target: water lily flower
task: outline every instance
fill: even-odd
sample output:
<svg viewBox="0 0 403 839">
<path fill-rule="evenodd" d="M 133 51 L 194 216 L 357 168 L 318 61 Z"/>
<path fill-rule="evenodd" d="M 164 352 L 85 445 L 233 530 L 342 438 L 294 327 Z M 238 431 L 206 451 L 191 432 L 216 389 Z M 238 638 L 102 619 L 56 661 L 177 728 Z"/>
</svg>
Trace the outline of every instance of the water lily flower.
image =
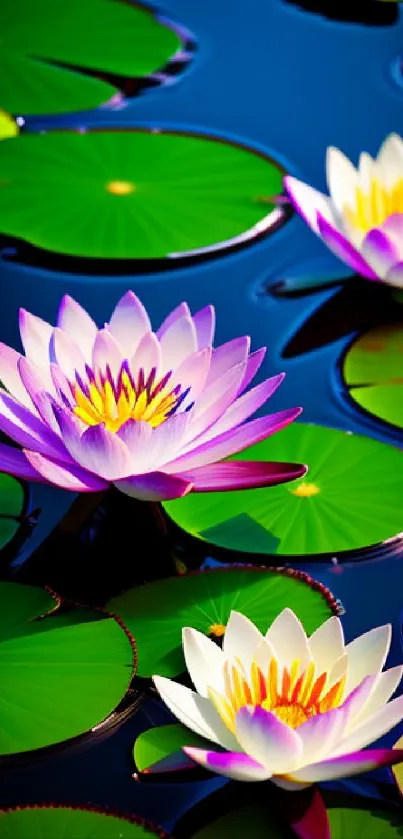
<svg viewBox="0 0 403 839">
<path fill-rule="evenodd" d="M 24 310 L 20 310 L 20 330 L 25 356 L 0 343 L 0 378 L 6 390 L 0 390 L 0 430 L 21 446 L 23 450 L 0 443 L 0 470 L 28 480 L 45 482 L 77 492 L 101 491 L 112 484 L 128 495 L 151 501 L 180 497 L 192 491 L 223 490 L 266 486 L 291 480 L 305 474 L 306 467 L 298 464 L 259 462 L 219 462 L 289 425 L 302 410 L 294 408 L 246 422 L 251 415 L 265 403 L 284 379 L 281 373 L 246 391 L 265 355 L 264 348 L 250 354 L 250 339 L 243 336 L 213 349 L 214 309 L 209 305 L 192 316 L 186 303 L 179 305 L 164 321 L 157 332 L 153 332 L 147 312 L 135 294 L 129 290 L 116 305 L 109 322 L 100 330 L 86 311 L 68 295 L 62 299 L 56 328 Z"/>
<path fill-rule="evenodd" d="M 292 176 L 285 176 L 284 184 L 294 207 L 311 228 L 326 244 L 332 252 L 356 272 L 370 280 L 379 280 L 396 287 L 403 288 L 403 141 L 399 135 L 392 133 L 384 141 L 375 160 L 365 152 L 360 155 L 358 170 L 339 149 L 331 147 L 327 149 L 326 168 L 330 198 Z"/>
<path fill-rule="evenodd" d="M 403 674 L 403 666 L 398 666 L 382 672 L 391 641 L 391 625 L 375 628 L 345 645 L 341 623 L 338 617 L 331 617 L 308 638 L 299 620 L 288 607 L 276 617 L 264 637 L 247 617 L 232 611 L 224 635 L 222 649 L 205 635 L 191 628 L 183 629 L 183 646 L 186 665 L 196 691 L 163 677 L 154 676 L 155 686 L 169 709 L 184 725 L 223 749 L 219 750 L 184 747 L 186 755 L 209 770 L 236 780 L 259 781 L 268 779 L 286 790 L 297 790 L 315 783 L 353 775 L 379 767 L 403 761 L 403 749 L 364 749 L 399 723 L 403 715 L 403 695 L 388 702 L 398 685 Z"/>
</svg>

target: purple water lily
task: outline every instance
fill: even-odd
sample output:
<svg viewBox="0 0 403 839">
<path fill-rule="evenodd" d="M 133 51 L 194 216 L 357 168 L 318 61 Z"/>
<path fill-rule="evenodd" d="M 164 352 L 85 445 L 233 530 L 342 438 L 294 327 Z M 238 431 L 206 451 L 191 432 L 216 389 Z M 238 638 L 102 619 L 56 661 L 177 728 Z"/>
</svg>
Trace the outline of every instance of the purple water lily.
<svg viewBox="0 0 403 839">
<path fill-rule="evenodd" d="M 213 349 L 215 319 L 213 306 L 207 306 L 192 316 L 185 302 L 169 314 L 157 332 L 153 332 L 146 309 L 131 290 L 121 298 L 104 328 L 98 329 L 91 317 L 76 301 L 66 295 L 61 301 L 56 328 L 24 310 L 20 310 L 20 330 L 25 356 L 0 343 L 0 378 L 6 390 L 0 390 L 0 429 L 23 449 L 0 444 L 0 470 L 28 480 L 44 482 L 77 492 L 92 492 L 114 485 L 128 495 L 145 500 L 167 500 L 195 491 L 241 489 L 273 485 L 298 478 L 306 472 L 305 465 L 263 462 L 220 462 L 288 425 L 302 412 L 298 407 L 246 422 L 279 387 L 284 374 L 269 379 L 246 391 L 264 359 L 265 347 L 250 354 L 250 339 L 243 336 Z"/>
<path fill-rule="evenodd" d="M 392 133 L 384 141 L 375 160 L 364 151 L 360 156 L 357 170 L 339 149 L 330 147 L 327 151 L 326 169 L 330 197 L 326 196 L 305 183 L 291 176 L 285 176 L 284 184 L 294 207 L 315 233 L 322 238 L 331 251 L 357 273 L 370 280 L 378 280 L 403 289 L 403 141 L 399 135 Z"/>
</svg>

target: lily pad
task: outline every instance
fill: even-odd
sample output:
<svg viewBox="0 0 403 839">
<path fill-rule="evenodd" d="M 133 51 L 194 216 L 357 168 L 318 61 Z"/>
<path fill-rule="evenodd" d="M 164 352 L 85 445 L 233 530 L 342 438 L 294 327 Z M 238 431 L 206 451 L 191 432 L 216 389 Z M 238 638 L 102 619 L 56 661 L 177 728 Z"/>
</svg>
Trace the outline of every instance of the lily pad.
<svg viewBox="0 0 403 839">
<path fill-rule="evenodd" d="M 344 380 L 349 389 L 349 395 L 357 404 L 375 417 L 399 428 L 403 428 L 403 323 L 396 323 L 375 328 L 363 334 L 351 345 L 344 359 L 343 368 Z"/>
<path fill-rule="evenodd" d="M 271 814 L 261 806 L 249 805 L 221 816 L 202 828 L 192 835 L 191 839 L 236 839 L 270 839 L 286 839 L 284 831 L 272 822 Z"/>
<path fill-rule="evenodd" d="M 26 134 L 0 144 L 0 231 L 24 239 L 32 245 L 76 257 L 144 259 L 183 255 L 252 237 L 278 223 L 283 212 L 259 200 L 262 191 L 273 197 L 281 188 L 283 169 L 262 155 L 241 146 L 204 136 L 141 129 L 98 131 L 83 133 L 57 131 L 39 135 Z"/>
<path fill-rule="evenodd" d="M 63 5 L 52 0 L 3 0 L 0 6 L 0 30 L 2 34 L 2 47 L 0 59 L 0 102 L 5 109 L 14 113 L 54 113 L 93 108 L 111 99 L 118 91 L 115 86 L 96 77 L 103 73 L 135 77 L 145 76 L 161 68 L 178 49 L 180 42 L 174 31 L 158 21 L 150 10 L 118 0 L 71 0 Z M 93 78 L 80 71 L 95 71 Z"/>
<path fill-rule="evenodd" d="M 378 544 L 402 531 L 403 521 L 401 500 L 403 495 L 403 452 L 369 438 L 318 426 L 296 423 L 238 455 L 233 460 L 282 461 L 308 463 L 308 475 L 291 483 L 264 489 L 217 493 L 195 493 L 181 499 L 165 503 L 164 508 L 171 519 L 185 531 L 216 546 L 242 552 L 299 556 L 303 555 L 332 554 L 361 549 Z M 246 518 L 253 520 L 244 530 L 237 526 L 241 518 L 246 525 Z M 260 538 L 253 536 L 259 526 Z"/>
<path fill-rule="evenodd" d="M 47 614 L 57 606 L 56 599 L 42 589 L 0 581 L 0 755 L 25 752 L 51 745 L 82 734 L 101 722 L 114 710 L 126 692 L 131 680 L 133 668 L 133 652 L 127 636 L 113 619 L 106 619 L 79 609 L 63 614 Z"/>
<path fill-rule="evenodd" d="M 168 834 L 135 816 L 125 817 L 106 812 L 52 805 L 52 806 L 28 807 L 0 812 L 0 839 L 94 839 L 145 839 L 152 836 L 158 836 L 162 839 L 169 839 Z"/>
<path fill-rule="evenodd" d="M 226 627 L 231 610 L 235 609 L 250 618 L 264 632 L 280 611 L 287 606 L 295 611 L 309 635 L 332 614 L 337 613 L 337 604 L 329 591 L 306 575 L 295 571 L 283 569 L 263 569 L 252 567 L 235 568 L 230 567 L 210 570 L 157 581 L 131 590 L 109 602 L 107 608 L 121 620 L 135 638 L 138 657 L 138 676 L 149 677 L 153 675 L 177 676 L 186 670 L 182 650 L 182 627 L 190 626 L 206 634 L 216 634 L 216 627 Z"/>
<path fill-rule="evenodd" d="M 8 474 L 0 473 L 0 552 L 12 540 L 19 530 L 21 522 L 19 520 L 25 510 L 27 497 L 27 492 L 22 483 L 18 480 Z"/>
<path fill-rule="evenodd" d="M 136 767 L 139 772 L 145 772 L 153 765 L 181 750 L 183 746 L 194 746 L 203 748 L 212 746 L 206 740 L 199 736 L 189 729 L 180 724 L 174 724 L 155 727 L 145 731 L 140 734 L 135 741 L 133 753 Z"/>
</svg>

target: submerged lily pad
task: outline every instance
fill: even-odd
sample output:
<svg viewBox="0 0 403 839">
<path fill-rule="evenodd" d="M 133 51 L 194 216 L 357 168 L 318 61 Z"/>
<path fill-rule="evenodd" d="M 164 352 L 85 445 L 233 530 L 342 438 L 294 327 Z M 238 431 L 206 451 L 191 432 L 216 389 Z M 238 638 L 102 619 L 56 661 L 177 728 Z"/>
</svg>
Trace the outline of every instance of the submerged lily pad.
<svg viewBox="0 0 403 839">
<path fill-rule="evenodd" d="M 133 752 L 136 767 L 139 772 L 145 772 L 154 764 L 177 752 L 181 751 L 183 746 L 194 746 L 202 748 L 208 746 L 208 741 L 197 735 L 191 730 L 180 724 L 174 724 L 155 727 L 142 732 L 136 739 Z"/>
<path fill-rule="evenodd" d="M 100 723 L 112 712 L 124 695 L 130 683 L 133 669 L 133 651 L 126 635 L 114 620 L 78 609 L 65 614 L 42 616 L 55 608 L 57 601 L 44 590 L 0 581 L 0 756 L 24 752 L 58 743 L 83 733 Z"/>
<path fill-rule="evenodd" d="M 26 503 L 27 494 L 22 483 L 15 478 L 7 474 L 0 473 L 0 551 L 10 542 L 17 533 L 20 527 L 20 523 L 19 519 L 23 513 Z"/>
<path fill-rule="evenodd" d="M 133 589 L 110 601 L 107 606 L 108 610 L 117 615 L 135 638 L 138 657 L 138 676 L 148 677 L 156 674 L 170 676 L 178 675 L 186 670 L 182 649 L 182 627 L 190 626 L 206 634 L 216 634 L 225 629 L 231 611 L 235 609 L 250 618 L 261 631 L 266 631 L 269 625 L 283 608 L 290 607 L 298 615 L 309 635 L 332 614 L 337 612 L 336 602 L 328 590 L 313 581 L 306 575 L 291 571 L 249 567 L 239 568 L 230 567 L 211 570 L 158 581 Z"/>
<path fill-rule="evenodd" d="M 161 24 L 151 11 L 130 3 L 113 0 L 71 0 L 67 3 L 56 3 L 52 0 L 2 0 L 0 7 L 0 30 L 2 34 L 2 47 L 0 59 L 0 101 L 3 108 L 14 113 L 52 113 L 93 108 L 111 99 L 117 90 L 115 86 L 96 77 L 104 73 L 123 76 L 141 77 L 160 69 L 179 47 L 180 42 L 173 30 Z M 94 77 L 83 75 L 81 71 L 94 71 Z"/>
<path fill-rule="evenodd" d="M 399 428 L 403 428 L 403 323 L 396 323 L 375 328 L 365 333 L 355 340 L 347 352 L 343 364 L 343 374 L 344 380 L 349 389 L 349 395 L 357 404 L 375 417 Z"/>
<path fill-rule="evenodd" d="M 226 246 L 239 237 L 250 237 L 270 228 L 281 212 L 271 204 L 259 203 L 258 197 L 262 191 L 273 197 L 281 188 L 283 170 L 276 163 L 249 149 L 209 137 L 139 130 L 95 131 L 84 134 L 60 131 L 42 135 L 26 135 L 0 144 L 0 231 L 25 240 L 32 245 L 77 257 L 141 259 L 165 258 L 170 255 L 190 255 L 194 250 L 211 248 L 218 243 Z"/>
<path fill-rule="evenodd" d="M 152 836 L 158 836 L 162 839 L 169 839 L 168 834 L 135 816 L 125 817 L 107 812 L 62 806 L 48 806 L 28 807 L 0 812 L 0 839 L 94 839 L 145 839 Z"/>
<path fill-rule="evenodd" d="M 378 544 L 402 531 L 403 452 L 372 439 L 319 426 L 294 423 L 279 433 L 237 455 L 233 460 L 280 461 L 307 463 L 309 468 L 308 476 L 290 483 L 264 489 L 216 493 L 195 493 L 163 505 L 167 513 L 174 522 L 191 535 L 220 547 L 242 552 L 283 555 L 332 554 L 359 549 Z"/>
</svg>

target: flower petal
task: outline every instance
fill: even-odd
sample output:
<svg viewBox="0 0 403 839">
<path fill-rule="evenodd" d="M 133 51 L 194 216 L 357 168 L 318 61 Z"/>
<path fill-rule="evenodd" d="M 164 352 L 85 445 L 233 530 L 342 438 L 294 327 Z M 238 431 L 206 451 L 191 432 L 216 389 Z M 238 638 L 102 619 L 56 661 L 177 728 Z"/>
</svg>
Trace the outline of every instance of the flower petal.
<svg viewBox="0 0 403 839">
<path fill-rule="evenodd" d="M 162 361 L 162 355 L 159 341 L 154 332 L 147 332 L 142 338 L 139 343 L 137 349 L 129 363 L 130 368 L 136 377 L 141 368 L 144 372 L 146 380 L 149 375 L 154 367 L 158 374 Z"/>
<path fill-rule="evenodd" d="M 53 329 L 51 344 L 55 359 L 62 371 L 69 380 L 74 381 L 76 372 L 83 376 L 85 372 L 85 359 L 78 344 L 65 332 L 58 328 Z"/>
<path fill-rule="evenodd" d="M 210 771 L 237 781 L 260 781 L 267 780 L 270 776 L 266 769 L 247 755 L 240 752 L 224 752 L 206 751 L 202 749 L 194 747 L 183 747 L 183 751 L 193 760 Z"/>
<path fill-rule="evenodd" d="M 18 368 L 18 362 L 23 356 L 0 341 L 0 381 L 4 387 L 13 397 L 26 407 L 31 407 L 31 400 L 21 379 Z"/>
<path fill-rule="evenodd" d="M 334 757 L 349 753 L 365 747 L 379 739 L 401 721 L 403 714 L 403 696 L 399 696 L 384 706 L 368 720 L 353 730 L 352 734 L 343 741 L 338 749 L 333 752 Z"/>
<path fill-rule="evenodd" d="M 403 249 L 398 247 L 386 233 L 379 229 L 372 229 L 365 237 L 361 245 L 360 250 L 363 258 L 375 273 L 377 277 L 384 278 L 388 272 L 399 260 Z"/>
<path fill-rule="evenodd" d="M 0 442 L 0 471 L 28 481 L 37 481 L 41 482 L 43 478 L 31 464 L 23 451 Z"/>
<path fill-rule="evenodd" d="M 120 371 L 123 360 L 123 355 L 120 346 L 109 330 L 106 327 L 97 333 L 93 347 L 92 358 L 92 366 L 98 385 L 102 385 L 104 377 L 108 368 L 111 372 L 113 378 L 116 380 Z"/>
<path fill-rule="evenodd" d="M 399 288 L 403 288 L 403 261 L 400 261 L 390 269 L 387 273 L 385 278 L 385 282 L 390 285 Z"/>
<path fill-rule="evenodd" d="M 240 383 L 244 374 L 245 365 L 241 364 L 233 368 L 214 383 L 205 387 L 191 413 L 192 420 L 189 429 L 189 436 L 192 441 L 206 431 L 218 420 L 231 404 L 238 394 Z"/>
<path fill-rule="evenodd" d="M 198 350 L 190 355 L 182 362 L 174 373 L 169 382 L 169 387 L 173 389 L 179 385 L 183 393 L 190 386 L 190 391 L 187 402 L 195 402 L 204 389 L 209 371 L 211 359 L 211 348 L 205 347 L 204 349 Z"/>
<path fill-rule="evenodd" d="M 180 456 L 165 467 L 166 471 L 173 472 L 188 471 L 231 456 L 253 445 L 290 424 L 301 412 L 302 408 L 295 408 L 253 420 L 236 429 L 232 429 L 202 445 L 198 445 L 187 453 Z"/>
<path fill-rule="evenodd" d="M 307 470 L 307 466 L 298 464 L 278 463 L 246 461 L 211 463 L 189 471 L 181 472 L 180 476 L 184 479 L 191 481 L 194 485 L 194 492 L 226 491 L 252 489 L 276 485 L 296 479 L 304 475 Z"/>
<path fill-rule="evenodd" d="M 384 672 L 379 675 L 369 696 L 358 715 L 355 721 L 355 726 L 362 724 L 375 714 L 381 707 L 387 703 L 396 690 L 403 676 L 403 666 L 396 666 Z"/>
<path fill-rule="evenodd" d="M 224 724 L 210 701 L 184 686 L 165 677 L 153 676 L 153 682 L 162 699 L 174 716 L 187 727 L 211 741 L 230 749 L 236 748 L 237 744 L 234 737 Z"/>
<path fill-rule="evenodd" d="M 348 663 L 347 678 L 345 692 L 347 694 L 363 680 L 367 675 L 376 674 L 381 671 L 385 663 L 390 647 L 392 631 L 390 624 L 379 627 L 376 627 L 355 639 L 346 646 L 345 650 L 348 656 Z"/>
<path fill-rule="evenodd" d="M 160 340 L 169 328 L 178 320 L 183 317 L 191 317 L 191 313 L 188 305 L 186 302 L 182 302 L 173 310 L 169 314 L 164 320 L 159 328 L 156 333 L 159 340 Z"/>
<path fill-rule="evenodd" d="M 154 442 L 155 432 L 150 425 L 146 422 L 137 421 L 130 419 L 117 432 L 118 436 L 126 446 L 129 452 L 131 473 L 136 474 L 140 474 L 154 468 L 156 463 L 157 457 L 156 447 Z"/>
<path fill-rule="evenodd" d="M 281 774 L 290 772 L 294 766 L 298 765 L 301 757 L 303 748 L 301 739 L 296 731 L 277 718 L 274 714 L 259 707 L 245 706 L 237 712 L 235 724 L 236 736 L 244 751 L 260 763 L 272 774 Z"/>
<path fill-rule="evenodd" d="M 283 181 L 285 187 L 292 203 L 296 210 L 316 234 L 320 235 L 317 219 L 318 212 L 331 223 L 335 221 L 333 208 L 329 198 L 317 190 L 305 183 L 291 176 L 286 176 Z"/>
<path fill-rule="evenodd" d="M 336 256 L 348 265 L 352 267 L 354 271 L 368 279 L 375 280 L 379 279 L 377 275 L 363 258 L 358 251 L 338 229 L 327 221 L 319 212 L 317 220 L 319 232 L 326 244 Z"/>
<path fill-rule="evenodd" d="M 42 378 L 40 369 L 31 361 L 22 355 L 18 363 L 18 367 L 21 379 L 31 400 L 31 405 L 39 415 L 45 424 L 51 428 L 57 435 L 59 430 L 50 399 L 45 390 L 45 384 Z"/>
<path fill-rule="evenodd" d="M 240 386 L 239 393 L 240 394 L 247 388 L 249 384 L 255 376 L 261 365 L 263 361 L 266 354 L 267 348 L 263 347 L 258 350 L 250 354 L 248 358 L 246 366 L 245 373 Z"/>
<path fill-rule="evenodd" d="M 98 331 L 95 323 L 88 313 L 78 302 L 68 295 L 64 295 L 61 301 L 58 313 L 57 322 L 57 326 L 64 331 L 75 341 L 79 335 L 80 347 L 88 364 L 91 363 L 93 345 Z"/>
<path fill-rule="evenodd" d="M 139 299 L 132 291 L 128 291 L 118 302 L 113 312 L 108 325 L 109 330 L 121 348 L 124 357 L 129 359 L 133 356 L 141 340 L 145 334 L 151 330 L 151 325 L 149 317 L 145 308 Z"/>
<path fill-rule="evenodd" d="M 116 481 L 130 475 L 131 465 L 129 452 L 123 441 L 114 433 L 107 430 L 103 424 L 88 427 L 81 436 L 76 457 L 80 465 L 107 481 Z"/>
<path fill-rule="evenodd" d="M 337 616 L 332 616 L 315 630 L 309 639 L 309 645 L 312 657 L 315 661 L 318 673 L 329 671 L 331 667 L 344 653 L 344 637 L 342 625 L 340 620 Z"/>
<path fill-rule="evenodd" d="M 29 358 L 41 368 L 47 368 L 50 360 L 49 353 L 52 334 L 52 328 L 48 323 L 24 309 L 20 309 L 19 316 L 19 325 L 22 343 L 26 356 Z"/>
<path fill-rule="evenodd" d="M 326 713 L 313 716 L 304 723 L 298 727 L 298 734 L 302 741 L 303 745 L 303 754 L 301 760 L 301 764 L 315 763 L 331 754 L 332 750 L 340 743 L 345 729 L 348 717 L 348 710 L 341 708 L 334 708 Z"/>
<path fill-rule="evenodd" d="M 157 471 L 138 475 L 132 475 L 114 482 L 116 488 L 125 494 L 140 500 L 149 501 L 156 501 L 171 500 L 188 494 L 193 488 L 192 484 L 178 476 L 168 475 L 163 472 Z"/>
<path fill-rule="evenodd" d="M 368 772 L 380 767 L 392 765 L 403 761 L 403 750 L 385 749 L 378 750 L 358 751 L 345 755 L 316 763 L 305 767 L 291 774 L 292 780 L 302 783 L 312 783 L 329 781 L 345 777 L 349 777 L 366 772 Z"/>
<path fill-rule="evenodd" d="M 263 636 L 253 622 L 244 615 L 236 611 L 232 610 L 230 614 L 223 640 L 223 652 L 226 659 L 239 659 L 242 663 L 243 667 L 248 674 L 253 659 L 259 646 L 263 641 Z"/>
<path fill-rule="evenodd" d="M 222 691 L 224 686 L 222 673 L 224 661 L 223 653 L 217 644 L 202 633 L 186 626 L 182 631 L 183 650 L 186 664 L 190 677 L 196 690 L 201 696 L 208 697 L 208 688 L 211 687 L 220 692 Z"/>
<path fill-rule="evenodd" d="M 214 382 L 219 379 L 231 370 L 231 368 L 247 362 L 250 345 L 250 336 L 243 336 L 232 340 L 214 349 L 212 354 L 210 370 L 206 385 L 208 387 Z"/>
<path fill-rule="evenodd" d="M 63 459 L 66 453 L 63 444 L 53 431 L 49 428 L 35 415 L 5 392 L 0 392 L 0 430 L 21 446 L 35 450 L 46 456 Z"/>
<path fill-rule="evenodd" d="M 193 319 L 196 330 L 197 342 L 197 346 L 199 350 L 205 347 L 211 347 L 214 341 L 215 325 L 215 311 L 214 306 L 208 305 L 203 308 L 193 315 Z"/>
<path fill-rule="evenodd" d="M 342 216 L 346 205 L 354 206 L 356 201 L 356 190 L 359 185 L 359 177 L 356 169 L 348 158 L 338 149 L 334 147 L 328 147 L 326 157 L 326 173 L 328 186 L 332 201 L 339 215 Z"/>
<path fill-rule="evenodd" d="M 277 655 L 283 666 L 289 668 L 296 658 L 300 663 L 301 671 L 307 668 L 312 659 L 308 641 L 305 631 L 300 621 L 293 611 L 287 607 L 278 615 L 271 625 L 266 634 L 266 638 L 273 647 Z"/>
<path fill-rule="evenodd" d="M 175 371 L 186 358 L 197 350 L 197 342 L 196 329 L 191 316 L 182 316 L 169 326 L 164 333 L 159 339 L 162 353 L 162 362 L 164 369 Z"/>
<path fill-rule="evenodd" d="M 152 440 L 150 444 L 150 449 L 152 447 L 153 462 L 158 464 L 158 468 L 165 470 L 165 462 L 173 459 L 181 450 L 183 446 L 183 440 L 186 439 L 187 432 L 191 419 L 190 412 L 185 412 L 172 415 L 159 426 L 153 430 Z"/>
<path fill-rule="evenodd" d="M 52 484 L 61 488 L 76 492 L 92 492 L 107 489 L 108 483 L 84 469 L 80 468 L 77 464 L 71 463 L 71 464 L 56 462 L 44 457 L 37 452 L 24 450 L 27 459 L 31 465 L 42 477 L 46 482 Z"/>
</svg>

